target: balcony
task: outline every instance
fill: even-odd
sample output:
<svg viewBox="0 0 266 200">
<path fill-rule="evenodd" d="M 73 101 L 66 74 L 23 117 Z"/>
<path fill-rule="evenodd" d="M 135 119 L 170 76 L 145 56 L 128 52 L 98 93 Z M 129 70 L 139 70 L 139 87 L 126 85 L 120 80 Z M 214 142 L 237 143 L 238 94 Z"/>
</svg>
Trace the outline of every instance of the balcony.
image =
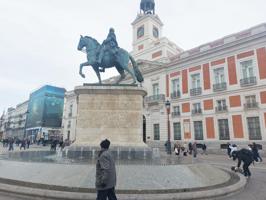
<svg viewBox="0 0 266 200">
<path fill-rule="evenodd" d="M 178 111 L 170 113 L 172 114 L 172 118 L 179 117 L 180 115 L 180 111 Z"/>
<path fill-rule="evenodd" d="M 196 109 L 193 109 L 192 111 L 192 115 L 195 115 L 202 114 L 202 109 L 200 108 Z"/>
<path fill-rule="evenodd" d="M 177 91 L 176 91 L 172 93 L 171 94 L 171 99 L 175 99 L 180 98 L 181 94 L 179 90 Z"/>
<path fill-rule="evenodd" d="M 252 86 L 257 84 L 257 81 L 255 76 L 246 78 L 240 80 L 240 84 L 242 88 L 243 87 Z"/>
<path fill-rule="evenodd" d="M 255 109 L 259 108 L 258 103 L 259 102 L 251 102 L 253 103 L 248 103 L 244 104 L 244 107 L 246 110 Z"/>
<path fill-rule="evenodd" d="M 200 87 L 198 88 L 194 88 L 190 90 L 190 95 L 193 96 L 201 95 L 202 93 L 202 88 Z"/>
<path fill-rule="evenodd" d="M 214 84 L 213 86 L 213 90 L 214 92 L 223 91 L 227 89 L 227 85 L 226 82 L 221 82 L 223 83 Z"/>
<path fill-rule="evenodd" d="M 164 94 L 160 94 L 158 95 L 154 95 L 146 97 L 145 98 L 145 102 L 148 103 L 160 102 L 163 101 L 164 103 L 165 99 L 165 95 Z"/>
<path fill-rule="evenodd" d="M 219 113 L 223 112 L 227 112 L 228 110 L 227 106 L 219 106 L 215 108 L 216 112 Z"/>
</svg>

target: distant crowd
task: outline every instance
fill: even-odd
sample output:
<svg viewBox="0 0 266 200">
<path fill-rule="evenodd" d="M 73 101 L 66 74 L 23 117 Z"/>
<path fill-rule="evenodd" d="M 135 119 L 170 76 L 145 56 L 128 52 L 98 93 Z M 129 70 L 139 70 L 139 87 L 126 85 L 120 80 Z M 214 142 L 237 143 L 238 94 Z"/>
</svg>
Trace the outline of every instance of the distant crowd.
<svg viewBox="0 0 266 200">
<path fill-rule="evenodd" d="M 179 156 L 182 155 L 182 156 L 193 155 L 193 157 L 197 157 L 199 147 L 201 150 L 202 148 L 202 152 L 200 153 L 207 155 L 207 148 L 206 144 L 198 144 L 197 142 L 193 142 L 185 143 L 187 142 L 182 143 L 178 141 L 176 141 L 176 143 L 174 145 L 174 151 L 175 155 Z"/>
<path fill-rule="evenodd" d="M 15 146 L 19 147 L 20 150 L 25 150 L 30 148 L 30 145 L 34 143 L 38 145 L 46 146 L 50 144 L 50 149 L 51 151 L 55 151 L 57 148 L 57 147 L 61 150 L 63 150 L 65 146 L 69 146 L 71 143 L 71 141 L 67 140 L 63 140 L 63 138 L 59 139 L 53 139 L 53 138 L 49 140 L 41 140 L 34 142 L 31 141 L 29 137 L 26 137 L 22 139 L 11 137 L 7 138 L 2 140 L 3 146 L 3 147 L 8 149 L 9 151 L 13 151 Z"/>
</svg>

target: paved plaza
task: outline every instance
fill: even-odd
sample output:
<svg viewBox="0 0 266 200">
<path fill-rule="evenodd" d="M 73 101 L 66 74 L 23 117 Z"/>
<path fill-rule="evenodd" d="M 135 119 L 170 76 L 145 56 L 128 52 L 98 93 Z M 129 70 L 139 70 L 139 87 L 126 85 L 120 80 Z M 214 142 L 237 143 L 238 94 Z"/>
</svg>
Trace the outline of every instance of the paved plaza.
<svg viewBox="0 0 266 200">
<path fill-rule="evenodd" d="M 181 169 L 182 164 L 196 165 L 205 164 L 212 164 L 212 165 L 229 169 L 232 166 L 237 164 L 225 155 L 213 155 L 215 154 L 203 155 L 199 154 L 197 158 L 192 158 L 192 156 L 184 157 L 183 156 L 179 157 L 174 155 L 168 156 L 162 151 L 161 155 L 169 160 L 178 160 L 181 166 L 175 165 L 169 167 L 163 165 L 157 166 L 158 174 L 163 171 L 171 177 L 171 181 L 164 183 L 157 179 L 157 187 L 161 189 L 168 186 L 175 187 L 174 183 L 181 184 L 183 180 L 187 178 L 184 170 L 184 176 L 180 177 L 177 171 Z M 93 166 L 82 164 L 78 164 L 76 165 L 70 165 L 62 171 L 59 170 L 56 177 L 51 180 L 51 174 L 46 174 L 41 180 L 42 182 L 47 184 L 52 183 L 61 182 L 61 175 L 68 173 L 68 180 L 64 175 L 64 185 L 73 186 L 78 186 L 82 187 L 89 186 L 93 187 L 94 177 L 95 170 Z M 266 163 L 255 163 L 255 166 L 251 166 L 252 177 L 248 180 L 248 184 L 246 186 L 241 192 L 230 197 L 223 197 L 221 200 L 231 199 L 232 200 L 251 200 L 255 199 L 264 200 L 266 193 Z M 23 162 L 0 160 L 1 167 L 0 176 L 3 178 L 26 179 L 27 179 L 26 171 L 29 170 L 36 172 L 33 177 L 28 177 L 28 181 L 32 182 L 36 181 L 41 177 L 37 174 L 42 174 L 42 168 L 52 168 L 56 165 L 60 165 L 61 164 L 41 163 L 34 163 L 34 166 L 30 169 L 28 164 Z M 133 183 L 128 180 L 124 179 L 124 177 L 118 176 L 118 179 L 125 181 L 121 184 L 134 189 L 142 190 L 142 187 L 147 189 L 149 186 L 143 182 Z M 143 170 L 143 173 L 138 175 L 146 176 L 150 179 L 154 179 L 156 182 L 156 175 L 147 173 L 148 167 L 146 171 L 144 166 L 132 166 L 129 173 L 136 173 L 135 170 Z M 0 195 L 0 199 L 12 200 L 19 199 L 30 199 L 27 197 L 16 196 L 2 192 Z M 29 151 L 44 150 L 48 150 L 50 147 L 32 146 Z M 86 178 L 75 174 L 76 168 L 79 168 L 80 174 L 87 174 Z M 119 171 L 124 171 L 123 166 L 118 164 L 117 167 Z M 1 154 L 6 153 L 8 150 L 1 147 Z M 16 171 L 16 167 L 27 170 L 21 174 L 21 170 Z M 197 181 L 193 182 L 188 182 L 188 184 L 197 185 Z M 208 172 L 211 174 L 206 168 L 207 173 L 203 176 L 207 176 Z M 14 151 L 20 151 L 17 147 Z M 2 163 L 5 162 L 10 163 L 7 165 Z"/>
</svg>

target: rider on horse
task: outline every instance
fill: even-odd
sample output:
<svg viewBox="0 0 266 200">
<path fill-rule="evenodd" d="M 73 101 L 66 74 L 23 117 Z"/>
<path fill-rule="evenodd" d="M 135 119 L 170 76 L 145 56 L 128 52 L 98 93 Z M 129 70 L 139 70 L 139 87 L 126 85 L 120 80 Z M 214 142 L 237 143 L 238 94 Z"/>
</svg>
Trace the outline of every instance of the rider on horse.
<svg viewBox="0 0 266 200">
<path fill-rule="evenodd" d="M 101 67 L 103 68 L 98 70 L 100 71 L 103 72 L 105 71 L 105 68 L 101 66 L 101 65 L 104 54 L 107 50 L 113 54 L 114 55 L 116 54 L 119 47 L 117 42 L 115 33 L 113 28 L 110 28 L 109 31 L 109 33 L 106 40 L 104 40 L 99 50 L 97 62 L 100 68 Z"/>
</svg>

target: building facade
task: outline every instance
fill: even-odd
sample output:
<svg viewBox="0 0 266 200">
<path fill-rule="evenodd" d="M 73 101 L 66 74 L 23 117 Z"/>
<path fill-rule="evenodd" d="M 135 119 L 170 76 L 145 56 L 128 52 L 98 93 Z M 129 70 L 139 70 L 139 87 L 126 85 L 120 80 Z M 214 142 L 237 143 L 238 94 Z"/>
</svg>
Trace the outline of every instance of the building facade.
<svg viewBox="0 0 266 200">
<path fill-rule="evenodd" d="M 21 139 L 23 139 L 25 135 L 25 126 L 27 114 L 28 105 L 28 101 L 24 101 L 26 102 L 21 103 L 16 106 L 16 108 L 8 108 L 6 113 L 2 115 L 1 120 L 1 128 L 2 138 L 5 139 L 6 139 L 10 137 Z"/>
<path fill-rule="evenodd" d="M 64 140 L 66 139 L 70 141 L 75 141 L 76 137 L 75 133 L 77 114 L 77 97 L 73 91 L 71 91 L 65 93 L 64 108 L 62 124 L 62 132 Z"/>
<path fill-rule="evenodd" d="M 148 95 L 144 101 L 145 108 L 144 115 L 145 123 L 144 134 L 147 142 L 151 145 L 162 146 L 169 137 L 168 130 L 168 118 L 165 105 L 165 101 L 169 100 L 171 104 L 170 127 L 170 139 L 172 142 L 177 140 L 189 142 L 190 141 L 195 141 L 207 143 L 218 149 L 220 145 L 228 142 L 232 142 L 245 145 L 254 141 L 265 145 L 266 141 L 266 99 L 266 24 L 262 24 L 240 32 L 235 34 L 230 35 L 187 51 L 176 51 L 174 56 L 169 53 L 167 59 L 159 59 L 164 55 L 159 53 L 154 57 L 154 52 L 137 47 L 142 41 L 137 42 L 138 28 L 150 24 L 154 23 L 154 19 L 159 17 L 153 13 L 143 14 L 138 14 L 137 23 L 132 23 L 134 32 L 133 53 L 138 62 L 145 79 L 142 85 L 147 89 Z M 148 31 L 146 37 L 153 38 L 153 32 Z M 123 83 L 130 83 L 130 76 Z M 157 41 L 150 41 L 151 47 Z M 158 41 L 164 37 L 159 34 Z M 141 54 L 146 56 L 139 56 Z"/>
<path fill-rule="evenodd" d="M 28 113 L 26 123 L 26 133 L 27 137 L 30 137 L 33 142 L 37 140 L 37 141 L 41 139 L 47 140 L 52 139 L 60 139 L 62 135 L 61 134 L 62 117 L 63 113 L 64 99 L 65 89 L 47 85 L 46 85 L 30 94 L 28 109 Z"/>
<path fill-rule="evenodd" d="M 163 24 L 160 19 L 155 13 L 154 8 L 144 10 L 142 5 L 141 10 L 132 24 L 133 30 L 133 49 L 132 54 L 137 61 L 144 78 L 142 85 L 148 93 L 144 100 L 143 127 L 143 140 L 152 146 L 162 146 L 169 137 L 172 142 L 177 140 L 189 142 L 194 141 L 207 143 L 209 147 L 218 148 L 223 144 L 230 142 L 246 145 L 254 141 L 266 145 L 266 139 L 266 24 L 262 24 L 199 46 L 190 50 L 185 51 L 163 36 L 162 31 Z M 168 131 L 168 118 L 165 104 L 167 100 L 171 102 L 170 127 L 170 135 Z M 65 98 L 65 103 L 68 108 L 74 102 L 75 96 L 72 92 L 69 98 L 72 103 Z M 131 79 L 128 75 L 122 83 L 132 83 Z M 113 83 L 117 77 L 112 77 L 105 83 Z M 149 3 L 154 6 L 154 1 L 144 1 Z"/>
</svg>

